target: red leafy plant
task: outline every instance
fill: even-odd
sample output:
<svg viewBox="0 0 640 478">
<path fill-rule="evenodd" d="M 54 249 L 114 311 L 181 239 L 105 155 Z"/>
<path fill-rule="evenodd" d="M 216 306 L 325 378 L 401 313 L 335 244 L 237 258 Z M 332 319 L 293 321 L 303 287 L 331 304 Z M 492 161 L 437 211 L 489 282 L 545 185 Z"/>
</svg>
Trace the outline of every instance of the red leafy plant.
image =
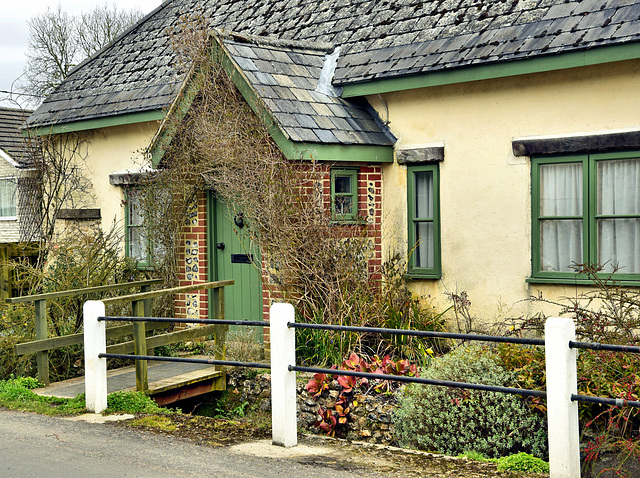
<svg viewBox="0 0 640 478">
<path fill-rule="evenodd" d="M 316 399 L 329 394 L 331 382 L 335 379 L 339 385 L 338 396 L 333 407 L 329 408 L 321 407 L 318 411 L 318 421 L 313 425 L 325 432 L 328 436 L 346 436 L 347 426 L 351 418 L 351 411 L 359 404 L 354 398 L 354 393 L 357 389 L 365 394 L 372 392 L 380 393 L 385 392 L 389 393 L 398 387 L 397 382 L 380 379 L 371 379 L 347 375 L 316 373 L 306 385 L 306 390 Z M 393 361 L 388 355 L 381 359 L 376 355 L 368 362 L 353 352 L 349 357 L 342 362 L 339 369 L 334 365 L 331 369 L 395 376 L 417 376 L 417 366 L 406 360 Z"/>
</svg>

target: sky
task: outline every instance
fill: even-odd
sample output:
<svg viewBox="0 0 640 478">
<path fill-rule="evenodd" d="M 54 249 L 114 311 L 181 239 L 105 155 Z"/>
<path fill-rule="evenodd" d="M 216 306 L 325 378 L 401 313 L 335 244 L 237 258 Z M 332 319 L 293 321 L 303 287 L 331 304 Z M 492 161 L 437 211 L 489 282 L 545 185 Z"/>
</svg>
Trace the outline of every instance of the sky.
<svg viewBox="0 0 640 478">
<path fill-rule="evenodd" d="M 147 14 L 160 5 L 161 0 L 111 0 L 107 2 L 98 0 L 2 0 L 2 6 L 0 10 L 0 106 L 11 107 L 18 107 L 15 101 L 21 102 L 20 98 L 5 92 L 15 91 L 14 82 L 23 72 L 26 62 L 25 54 L 27 49 L 29 32 L 27 23 L 29 19 L 45 11 L 47 7 L 55 9 L 59 3 L 63 10 L 74 15 L 92 10 L 99 5 L 115 5 L 118 9 L 125 10 L 137 9 Z"/>
</svg>

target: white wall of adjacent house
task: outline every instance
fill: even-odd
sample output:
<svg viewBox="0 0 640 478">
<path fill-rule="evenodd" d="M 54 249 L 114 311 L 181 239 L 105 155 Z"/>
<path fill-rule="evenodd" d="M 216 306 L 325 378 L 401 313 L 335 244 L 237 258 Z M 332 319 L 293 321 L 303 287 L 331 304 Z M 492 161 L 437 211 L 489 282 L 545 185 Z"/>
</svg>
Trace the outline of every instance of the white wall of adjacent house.
<svg viewBox="0 0 640 478">
<path fill-rule="evenodd" d="M 14 190 L 17 183 L 18 171 L 12 162 L 5 159 L 4 155 L 0 155 L 0 244 L 13 243 L 19 242 L 20 236 L 19 224 L 15 206 L 17 199 Z"/>
<path fill-rule="evenodd" d="M 541 294 L 550 300 L 587 290 L 586 286 L 533 284 L 526 281 L 532 273 L 531 164 L 530 157 L 514 157 L 511 140 L 523 137 L 601 133 L 640 128 L 640 91 L 637 87 L 640 76 L 640 61 L 626 61 L 611 64 L 410 90 L 368 97 L 371 103 L 399 139 L 396 148 L 410 148 L 428 144 L 444 144 L 444 161 L 440 163 L 441 250 L 442 276 L 440 280 L 416 280 L 410 284 L 415 293 L 430 296 L 437 308 L 442 309 L 447 305 L 446 292 L 466 291 L 472 304 L 471 309 L 479 317 L 489 322 L 508 316 L 534 313 L 542 308 L 548 313 L 558 313 L 556 308 L 525 299 Z M 383 183 L 383 249 L 385 256 L 396 251 L 407 255 L 407 167 L 395 163 L 385 165 Z"/>
</svg>

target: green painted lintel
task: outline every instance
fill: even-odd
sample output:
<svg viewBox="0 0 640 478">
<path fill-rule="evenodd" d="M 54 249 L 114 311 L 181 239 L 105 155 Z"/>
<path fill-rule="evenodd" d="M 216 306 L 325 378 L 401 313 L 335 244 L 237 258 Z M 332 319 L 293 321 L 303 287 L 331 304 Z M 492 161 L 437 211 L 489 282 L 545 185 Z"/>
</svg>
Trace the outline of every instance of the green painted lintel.
<svg viewBox="0 0 640 478">
<path fill-rule="evenodd" d="M 640 42 L 621 45 L 605 46 L 586 50 L 484 65 L 479 65 L 396 78 L 375 80 L 357 84 L 344 86 L 342 97 L 355 97 L 421 88 L 461 83 L 567 69 L 595 65 L 640 58 Z"/>
<path fill-rule="evenodd" d="M 27 131 L 27 135 L 29 131 L 37 136 L 66 133 L 126 125 L 162 120 L 165 114 L 163 110 L 148 111 L 133 113 L 79 121 L 48 126 L 38 127 Z"/>
</svg>

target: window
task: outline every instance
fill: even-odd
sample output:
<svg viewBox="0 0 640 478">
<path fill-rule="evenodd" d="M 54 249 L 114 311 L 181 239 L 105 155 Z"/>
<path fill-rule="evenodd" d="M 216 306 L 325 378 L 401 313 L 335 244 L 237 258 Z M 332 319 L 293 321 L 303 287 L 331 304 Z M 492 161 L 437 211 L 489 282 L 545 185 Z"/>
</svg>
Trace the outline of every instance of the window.
<svg viewBox="0 0 640 478">
<path fill-rule="evenodd" d="M 605 275 L 616 270 L 615 277 L 620 280 L 640 280 L 640 152 L 628 153 L 608 153 L 532 159 L 532 247 L 533 278 L 575 279 L 575 271 L 571 266 L 588 263 L 603 265 Z"/>
<path fill-rule="evenodd" d="M 358 169 L 331 169 L 331 198 L 332 218 L 337 221 L 346 222 L 355 222 L 357 218 L 358 194 L 357 184 L 358 174 Z"/>
<path fill-rule="evenodd" d="M 0 219 L 16 219 L 16 178 L 0 178 Z"/>
<path fill-rule="evenodd" d="M 440 228 L 439 205 L 439 173 L 437 164 L 415 166 L 408 166 L 408 233 L 410 257 L 408 270 L 409 274 L 429 278 L 439 278 L 441 274 L 440 261 Z"/>
<path fill-rule="evenodd" d="M 127 202 L 126 200 L 125 226 L 126 232 L 126 256 L 137 261 L 138 268 L 153 267 L 152 246 L 150 240 L 147 235 L 144 226 L 144 216 L 142 208 L 140 191 L 129 187 L 126 191 Z"/>
</svg>

